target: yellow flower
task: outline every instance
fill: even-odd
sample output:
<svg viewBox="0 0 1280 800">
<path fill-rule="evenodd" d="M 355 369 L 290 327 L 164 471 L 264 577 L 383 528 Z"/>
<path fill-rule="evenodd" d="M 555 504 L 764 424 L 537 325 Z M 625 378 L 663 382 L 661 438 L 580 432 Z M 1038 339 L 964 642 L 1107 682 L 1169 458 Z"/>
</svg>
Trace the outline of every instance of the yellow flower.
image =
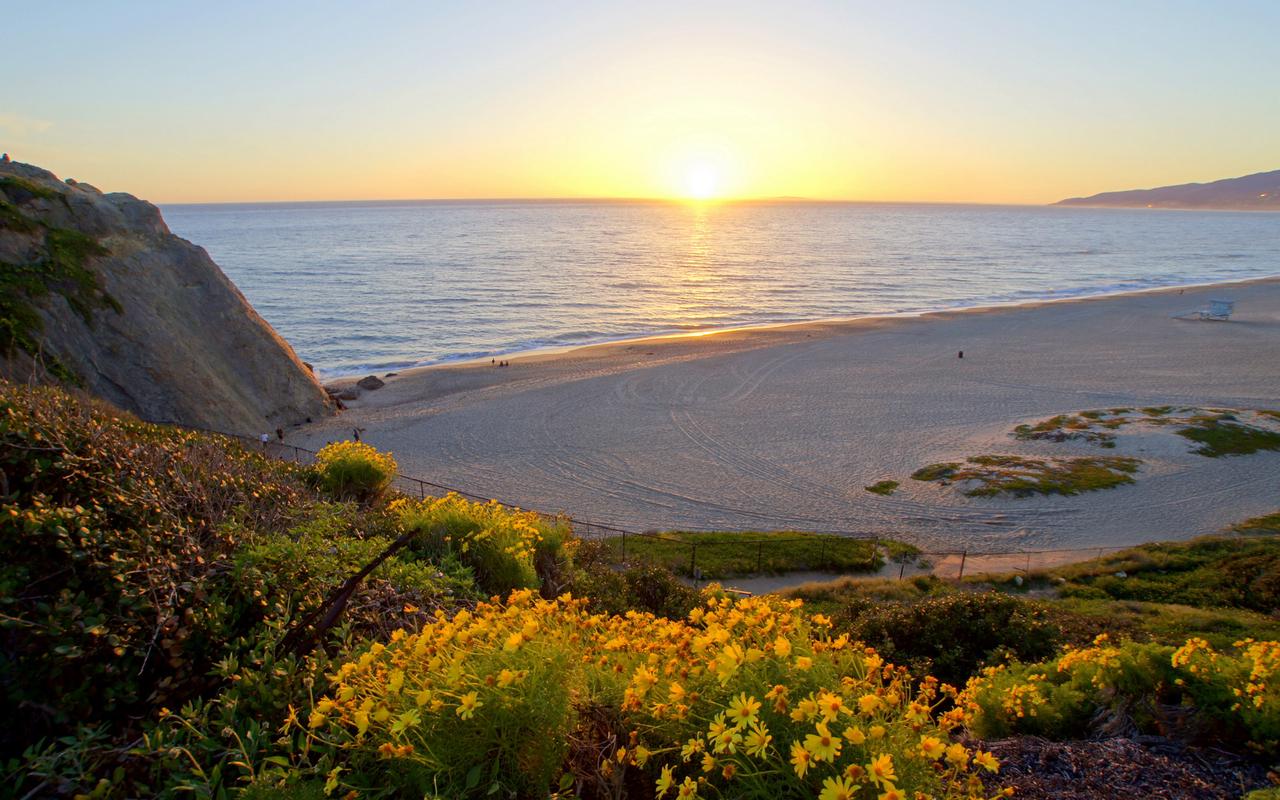
<svg viewBox="0 0 1280 800">
<path fill-rule="evenodd" d="M 812 664 L 812 659 L 807 656 L 800 656 L 795 659 L 795 665 L 798 669 L 807 670 L 811 668 Z"/>
<path fill-rule="evenodd" d="M 824 692 L 819 694 L 818 701 L 819 710 L 825 721 L 830 722 L 835 720 L 839 714 L 844 713 L 848 711 L 844 704 L 843 698 L 839 695 L 831 692 Z"/>
<path fill-rule="evenodd" d="M 882 707 L 883 701 L 876 695 L 870 693 L 859 698 L 858 702 L 859 710 L 865 715 L 869 716 L 877 712 Z"/>
<path fill-rule="evenodd" d="M 694 800 L 697 796 L 697 783 L 687 776 L 679 788 L 677 797 L 681 800 Z"/>
<path fill-rule="evenodd" d="M 662 798 L 673 786 L 674 780 L 672 768 L 669 766 L 664 766 L 661 771 L 660 775 L 656 782 L 657 797 Z"/>
<path fill-rule="evenodd" d="M 891 755 L 886 753 L 875 757 L 867 766 L 867 770 L 872 780 L 876 785 L 891 789 L 891 784 L 897 780 L 895 769 Z"/>
<path fill-rule="evenodd" d="M 885 787 L 886 791 L 878 795 L 878 800 L 905 800 L 905 794 L 900 790 L 890 785 Z"/>
<path fill-rule="evenodd" d="M 834 761 L 839 755 L 841 748 L 841 740 L 832 734 L 825 723 L 818 723 L 815 729 L 816 733 L 807 735 L 804 744 L 805 749 L 811 753 L 815 761 Z"/>
<path fill-rule="evenodd" d="M 803 778 L 811 762 L 811 755 L 799 742 L 793 742 L 791 749 L 791 762 L 793 765 L 798 778 Z"/>
<path fill-rule="evenodd" d="M 781 658 L 785 658 L 789 656 L 792 650 L 790 641 L 784 637 L 780 636 L 775 639 L 773 645 L 773 649 L 776 655 Z"/>
<path fill-rule="evenodd" d="M 945 746 L 938 738 L 931 736 L 925 736 L 921 738 L 920 749 L 925 758 L 935 760 L 942 757 L 946 750 Z"/>
<path fill-rule="evenodd" d="M 965 747 L 959 743 L 954 743 L 946 748 L 946 760 L 951 764 L 963 768 L 967 765 L 968 759 L 968 753 Z"/>
<path fill-rule="evenodd" d="M 456 715 L 465 721 L 471 719 L 476 709 L 482 706 L 483 702 L 479 701 L 477 692 L 473 691 L 463 696 L 460 700 L 460 704 L 455 710 Z"/>
<path fill-rule="evenodd" d="M 819 796 L 819 800 L 853 800 L 857 789 L 856 784 L 844 778 L 826 778 L 823 783 L 823 787 Z"/>
<path fill-rule="evenodd" d="M 755 721 L 761 706 L 760 702 L 749 696 L 744 691 L 731 701 L 729 718 L 734 721 L 736 727 L 741 727 Z"/>
<path fill-rule="evenodd" d="M 763 722 L 754 722 L 751 727 L 750 731 L 745 738 L 745 747 L 748 754 L 762 759 L 766 754 L 772 738 Z"/>
<path fill-rule="evenodd" d="M 514 632 L 506 640 L 503 648 L 505 652 L 511 652 L 516 650 L 522 645 L 525 640 L 523 634 L 519 632 Z"/>
<path fill-rule="evenodd" d="M 861 729 L 855 726 L 850 726 L 845 728 L 843 735 L 845 739 L 855 746 L 861 745 L 866 741 L 866 737 Z"/>
<path fill-rule="evenodd" d="M 872 725 L 868 730 L 869 739 L 877 740 L 883 738 L 886 732 L 885 726 L 878 725 Z"/>
<path fill-rule="evenodd" d="M 999 771 L 999 762 L 991 752 L 983 751 L 979 751 L 973 758 L 975 764 L 983 768 L 989 772 L 996 773 Z"/>
</svg>

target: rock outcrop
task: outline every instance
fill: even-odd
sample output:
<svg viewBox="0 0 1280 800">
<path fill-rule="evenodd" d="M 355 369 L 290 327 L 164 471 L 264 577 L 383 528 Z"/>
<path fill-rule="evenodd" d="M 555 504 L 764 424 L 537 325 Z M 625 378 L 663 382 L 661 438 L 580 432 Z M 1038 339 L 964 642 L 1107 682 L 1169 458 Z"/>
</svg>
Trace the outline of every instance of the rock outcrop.
<svg viewBox="0 0 1280 800">
<path fill-rule="evenodd" d="M 171 233 L 155 206 L 124 193 L 104 194 L 88 184 L 60 180 L 52 173 L 30 165 L 0 162 L 0 373 L 15 381 L 33 380 L 74 384 L 143 418 L 250 435 L 329 414 L 334 404 L 288 344 L 262 319 L 203 249 Z"/>
</svg>

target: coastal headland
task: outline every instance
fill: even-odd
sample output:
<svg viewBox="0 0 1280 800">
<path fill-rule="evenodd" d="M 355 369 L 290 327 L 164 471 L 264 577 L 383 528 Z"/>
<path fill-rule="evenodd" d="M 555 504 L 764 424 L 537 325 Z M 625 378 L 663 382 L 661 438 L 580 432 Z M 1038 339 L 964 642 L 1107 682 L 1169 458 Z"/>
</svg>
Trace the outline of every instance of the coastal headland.
<svg viewBox="0 0 1280 800">
<path fill-rule="evenodd" d="M 636 340 L 509 358 L 509 368 L 482 362 L 419 368 L 388 377 L 384 388 L 362 392 L 342 415 L 302 428 L 291 440 L 313 448 L 361 429 L 362 440 L 395 453 L 403 471 L 503 501 L 634 529 L 745 530 L 797 529 L 894 535 L 927 547 L 1003 550 L 1114 546 L 1196 536 L 1274 509 L 1280 490 L 1280 451 L 1210 457 L 1197 452 L 1197 441 L 1174 433 L 1186 419 L 1246 419 L 1266 429 L 1276 417 L 1253 412 L 1280 409 L 1280 278 L 1244 282 L 896 317 L 880 317 Z M 1074 459 L 1136 459 L 1137 466 L 1117 486 L 1072 494 L 1003 491 L 990 496 L 969 496 L 976 483 L 911 479 L 924 466 L 1015 455 L 1056 466 Z M 1096 413 L 1109 443 L 1073 432 L 1021 438 L 1014 429 L 1081 412 Z M 1235 311 L 1228 323 L 1174 318 L 1212 299 L 1235 300 Z M 886 494 L 866 490 L 883 480 L 900 484 Z"/>
</svg>

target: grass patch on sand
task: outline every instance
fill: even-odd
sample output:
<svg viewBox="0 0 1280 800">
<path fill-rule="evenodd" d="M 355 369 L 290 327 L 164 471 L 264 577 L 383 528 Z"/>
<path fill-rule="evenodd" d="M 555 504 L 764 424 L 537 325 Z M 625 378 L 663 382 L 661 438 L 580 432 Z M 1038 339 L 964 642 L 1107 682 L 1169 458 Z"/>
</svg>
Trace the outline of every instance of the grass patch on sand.
<svg viewBox="0 0 1280 800">
<path fill-rule="evenodd" d="M 759 574 L 780 574 L 797 571 L 874 572 L 884 565 L 884 557 L 872 540 L 794 531 L 752 532 L 698 532 L 670 531 L 653 534 L 630 535 L 625 538 L 625 561 L 661 565 L 685 577 L 692 577 L 695 566 L 703 578 L 717 579 L 726 577 Z M 623 537 L 614 537 L 607 540 L 617 556 L 622 556 Z M 890 543 L 880 542 L 886 549 Z"/>
<path fill-rule="evenodd" d="M 1143 425 L 1161 428 L 1180 425 L 1174 433 L 1200 445 L 1194 452 L 1202 456 L 1245 455 L 1262 450 L 1280 450 L 1280 432 L 1270 428 L 1274 420 L 1280 420 L 1280 411 L 1268 410 L 1242 411 L 1166 406 L 1082 411 L 1074 414 L 1060 414 L 1036 423 L 1022 424 L 1014 428 L 1012 435 L 1019 440 L 1061 442 L 1071 440 L 1085 441 L 1107 449 L 1116 447 L 1116 431 L 1127 426 Z"/>
<path fill-rule="evenodd" d="M 1218 457 L 1228 455 L 1247 455 L 1262 450 L 1280 450 L 1280 433 L 1237 422 L 1231 414 L 1221 414 L 1216 416 L 1195 418 L 1189 426 L 1176 430 L 1177 434 L 1201 445 L 1193 452 L 1208 457 Z"/>
<path fill-rule="evenodd" d="M 1095 424 L 1109 425 L 1109 421 L 1103 418 L 1111 412 L 1103 411 L 1085 411 L 1074 415 L 1068 414 L 1058 415 L 1034 424 L 1022 424 L 1015 427 L 1013 435 L 1020 440 L 1045 440 L 1059 442 L 1070 440 L 1081 440 L 1093 443 L 1106 448 L 1113 448 L 1115 436 L 1109 432 L 1094 429 Z"/>
<path fill-rule="evenodd" d="M 1032 458 L 1013 455 L 984 455 L 969 457 L 965 463 L 948 462 L 930 465 L 916 471 L 911 477 L 918 481 L 973 482 L 963 493 L 971 497 L 989 497 L 1007 494 L 1019 497 L 1054 494 L 1069 495 L 1115 487 L 1133 482 L 1132 473 L 1136 472 L 1141 463 L 1138 459 L 1123 457 Z"/>
<path fill-rule="evenodd" d="M 882 480 L 864 487 L 866 491 L 880 495 L 887 496 L 892 495 L 899 486 L 900 482 L 893 480 Z"/>
</svg>

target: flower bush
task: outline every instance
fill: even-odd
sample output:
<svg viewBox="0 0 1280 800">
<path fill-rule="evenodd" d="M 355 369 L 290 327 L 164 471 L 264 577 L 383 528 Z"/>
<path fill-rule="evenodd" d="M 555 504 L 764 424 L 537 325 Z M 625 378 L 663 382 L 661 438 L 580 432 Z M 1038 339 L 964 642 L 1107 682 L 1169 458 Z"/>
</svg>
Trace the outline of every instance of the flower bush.
<svg viewBox="0 0 1280 800">
<path fill-rule="evenodd" d="M 420 534 L 414 545 L 433 558 L 453 554 L 474 570 L 477 585 L 484 591 L 494 594 L 505 594 L 513 589 L 541 587 L 540 573 L 549 575 L 557 572 L 557 563 L 568 557 L 569 525 L 534 513 L 510 509 L 495 502 L 483 503 L 471 502 L 451 492 L 443 498 L 430 498 L 420 501 L 402 498 L 393 501 L 390 507 L 406 530 L 415 530 Z"/>
<path fill-rule="evenodd" d="M 489 602 L 450 617 L 442 613 L 415 635 L 396 634 L 337 669 L 328 692 L 296 726 L 310 730 L 313 747 L 334 748 L 340 755 L 329 771 L 330 791 L 368 796 L 411 794 L 450 798 L 504 793 L 544 797 L 555 788 L 598 796 L 618 796 L 625 787 L 648 784 L 658 797 L 804 797 L 902 800 L 921 792 L 934 797 L 982 797 L 977 771 L 999 769 L 991 754 L 971 751 L 949 736 L 966 721 L 963 710 L 938 711 L 956 691 L 926 677 L 915 690 L 906 670 L 886 664 L 872 651 L 830 634 L 829 619 L 803 614 L 800 602 L 764 598 L 733 601 L 713 593 L 683 621 L 634 612 L 623 615 L 591 614 L 584 601 L 567 596 L 545 601 L 524 590 L 512 593 L 506 603 Z"/>
<path fill-rule="evenodd" d="M 316 454 L 316 469 L 322 488 L 336 499 L 370 502 L 382 496 L 387 490 L 398 471 L 398 465 L 390 453 L 383 453 L 364 443 L 347 441 L 329 443 Z"/>
<path fill-rule="evenodd" d="M 1179 648 L 1128 642 L 1113 645 L 1104 634 L 1090 647 L 1070 650 L 1055 660 L 1038 664 L 990 668 L 969 682 L 959 701 L 971 716 L 971 727 L 978 736 L 990 738 L 1028 732 L 1053 738 L 1079 737 L 1089 732 L 1090 725 L 1109 724 L 1229 744 L 1242 744 L 1273 755 L 1280 749 L 1280 643 L 1241 640 L 1229 651 L 1217 651 L 1204 640 L 1195 637 Z"/>
</svg>

